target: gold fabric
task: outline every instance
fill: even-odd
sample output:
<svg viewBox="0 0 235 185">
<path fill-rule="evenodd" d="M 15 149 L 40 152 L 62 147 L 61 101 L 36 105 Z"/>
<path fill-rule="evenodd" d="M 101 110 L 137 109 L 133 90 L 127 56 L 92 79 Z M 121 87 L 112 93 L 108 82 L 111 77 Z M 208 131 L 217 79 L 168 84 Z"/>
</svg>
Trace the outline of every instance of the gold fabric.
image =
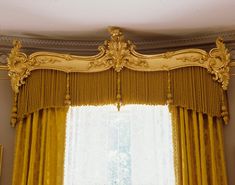
<svg viewBox="0 0 235 185">
<path fill-rule="evenodd" d="M 177 185 L 227 185 L 227 179 L 226 172 L 224 155 L 223 132 L 223 126 L 221 118 L 218 118 L 210 116 L 180 107 L 172 106 L 171 108 L 173 119 L 173 136 L 174 144 L 175 166 L 176 179 Z"/>
<path fill-rule="evenodd" d="M 25 119 L 20 121 L 17 125 L 16 137 L 15 152 L 14 166 L 13 175 L 13 185 L 63 185 L 63 168 L 64 155 L 65 131 L 65 124 L 66 118 L 67 108 L 51 108 L 38 111 L 31 114 Z"/>
<path fill-rule="evenodd" d="M 173 105 L 179 106 L 194 110 L 198 112 L 202 112 L 212 116 L 221 117 L 222 97 L 226 95 L 221 92 L 221 85 L 212 79 L 211 75 L 206 71 L 208 70 L 198 67 L 188 67 L 170 71 L 170 80 Z M 61 107 L 65 106 L 64 102 L 66 94 L 66 73 L 54 70 L 35 70 L 27 79 L 25 84 L 21 87 L 18 97 L 18 118 L 22 118 L 26 115 L 44 108 L 57 107 Z M 159 71 L 157 72 L 142 72 L 134 71 L 124 68 L 121 72 L 121 98 L 122 104 L 149 104 L 153 105 L 166 104 L 168 97 L 168 72 Z M 69 73 L 69 88 L 71 101 L 71 105 L 93 105 L 116 104 L 117 87 L 117 73 L 112 69 L 106 71 L 94 73 Z M 226 96 L 222 99 L 226 100 Z"/>
<path fill-rule="evenodd" d="M 148 104 L 153 105 L 166 104 L 170 93 L 174 121 L 173 125 L 175 164 L 177 185 L 227 185 L 227 181 L 223 150 L 222 126 L 223 121 L 221 117 L 222 105 L 226 105 L 227 98 L 219 83 L 213 80 L 211 76 L 205 69 L 198 67 L 188 67 L 170 71 L 146 72 L 133 71 L 125 68 L 120 72 L 120 91 L 122 104 Z M 18 117 L 20 121 L 17 125 L 16 148 L 13 181 L 13 185 L 50 185 L 52 184 L 61 185 L 63 180 L 64 134 L 65 136 L 65 121 L 67 109 L 64 102 L 67 95 L 72 106 L 87 105 L 97 105 L 112 104 L 116 103 L 117 89 L 117 73 L 112 69 L 106 71 L 94 73 L 71 73 L 67 74 L 63 72 L 54 70 L 36 70 L 27 78 L 26 83 L 22 86 L 18 95 Z"/>
</svg>

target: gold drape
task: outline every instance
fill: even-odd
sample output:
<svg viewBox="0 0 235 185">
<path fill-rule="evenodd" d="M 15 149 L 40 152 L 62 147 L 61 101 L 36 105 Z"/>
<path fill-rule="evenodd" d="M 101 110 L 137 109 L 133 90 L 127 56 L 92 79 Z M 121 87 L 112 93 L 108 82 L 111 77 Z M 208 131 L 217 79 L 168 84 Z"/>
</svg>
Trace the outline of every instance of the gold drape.
<svg viewBox="0 0 235 185">
<path fill-rule="evenodd" d="M 14 167 L 13 174 L 13 185 L 63 185 L 63 171 L 64 151 L 65 129 L 65 124 L 66 118 L 67 108 L 51 108 L 49 109 L 44 109 L 33 113 L 23 120 L 20 121 L 17 125 L 15 151 Z"/>
<path fill-rule="evenodd" d="M 226 172 L 224 155 L 223 134 L 223 126 L 221 118 L 212 117 L 201 113 L 197 113 L 196 111 L 188 110 L 186 108 L 176 107 L 171 107 L 173 119 L 173 136 L 174 144 L 175 166 L 177 185 L 227 185 L 227 179 Z"/>
<path fill-rule="evenodd" d="M 176 177 L 178 185 L 227 185 L 227 181 L 223 150 L 223 142 L 222 131 L 223 121 L 221 115 L 227 112 L 226 106 L 227 100 L 226 93 L 223 92 L 220 84 L 212 79 L 211 75 L 205 69 L 198 67 L 189 67 L 172 70 L 173 71 L 143 72 L 134 71 L 124 68 L 120 73 L 120 90 L 122 104 L 148 104 L 153 105 L 166 104 L 170 94 L 174 120 L 173 129 L 175 151 Z M 94 73 L 66 73 L 54 70 L 35 70 L 27 79 L 25 84 L 21 86 L 18 95 L 18 120 L 21 120 L 17 125 L 16 149 L 13 182 L 13 185 L 50 185 L 52 184 L 61 185 L 63 178 L 63 166 L 65 121 L 66 112 L 65 100 L 68 96 L 72 106 L 87 105 L 94 105 L 115 104 L 117 96 L 117 73 L 112 69 L 106 71 Z"/>
<path fill-rule="evenodd" d="M 176 105 L 214 116 L 220 117 L 221 115 L 222 100 L 221 85 L 212 79 L 211 74 L 208 73 L 207 70 L 199 67 L 188 67 L 170 71 L 170 76 L 172 100 L 173 105 Z M 18 97 L 18 118 L 22 118 L 26 115 L 38 110 L 45 108 L 56 107 L 61 107 L 65 106 L 64 102 L 66 94 L 66 73 L 54 70 L 36 70 L 27 78 L 26 83 L 21 88 Z M 153 105 L 166 104 L 168 91 L 168 72 L 164 71 L 150 72 L 141 72 L 133 71 L 125 68 L 120 72 L 121 80 L 121 98 L 122 104 L 149 104 Z M 70 91 L 71 105 L 79 106 L 80 105 L 93 105 L 116 104 L 117 87 L 117 73 L 111 69 L 106 71 L 94 73 L 70 73 L 69 84 Z M 226 101 L 226 97 L 222 98 Z"/>
</svg>

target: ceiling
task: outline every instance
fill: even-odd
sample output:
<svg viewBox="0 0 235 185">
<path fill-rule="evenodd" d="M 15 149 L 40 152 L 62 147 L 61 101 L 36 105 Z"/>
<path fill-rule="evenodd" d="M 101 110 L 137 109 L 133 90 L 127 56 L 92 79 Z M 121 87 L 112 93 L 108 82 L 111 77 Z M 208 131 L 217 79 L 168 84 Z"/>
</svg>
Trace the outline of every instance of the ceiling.
<svg viewBox="0 0 235 185">
<path fill-rule="evenodd" d="M 100 0 L 98 1 L 90 0 L 22 0 L 0 0 L 0 35 L 9 35 L 35 37 L 57 38 L 66 39 L 70 38 L 87 39 L 93 39 L 106 37 L 106 30 L 108 26 L 116 26 L 120 27 L 126 32 L 131 35 L 141 35 L 146 37 L 157 36 L 161 38 L 178 36 L 208 34 L 216 32 L 221 32 L 235 30 L 235 0 L 145 0 Z"/>
</svg>

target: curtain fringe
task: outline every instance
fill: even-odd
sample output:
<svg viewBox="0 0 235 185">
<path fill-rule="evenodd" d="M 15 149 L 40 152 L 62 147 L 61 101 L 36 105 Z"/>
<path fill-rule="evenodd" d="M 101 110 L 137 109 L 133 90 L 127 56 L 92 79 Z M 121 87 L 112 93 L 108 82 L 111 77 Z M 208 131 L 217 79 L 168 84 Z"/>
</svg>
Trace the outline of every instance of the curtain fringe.
<svg viewBox="0 0 235 185">
<path fill-rule="evenodd" d="M 209 115 L 213 117 L 219 117 L 223 116 L 225 122 L 228 122 L 228 113 L 226 103 L 227 101 L 226 92 L 222 90 L 220 84 L 213 80 L 206 70 L 198 67 L 188 67 L 170 71 L 148 72 L 143 72 L 133 71 L 125 68 L 118 73 L 112 69 L 106 71 L 95 73 L 65 73 L 60 71 L 50 70 L 35 70 L 27 79 L 25 84 L 21 87 L 13 107 L 12 121 L 15 125 L 15 118 L 21 118 L 37 110 L 50 107 L 55 107 L 89 105 L 99 105 L 116 104 L 119 109 L 121 105 L 132 104 L 161 105 L 167 104 L 182 107 Z"/>
</svg>

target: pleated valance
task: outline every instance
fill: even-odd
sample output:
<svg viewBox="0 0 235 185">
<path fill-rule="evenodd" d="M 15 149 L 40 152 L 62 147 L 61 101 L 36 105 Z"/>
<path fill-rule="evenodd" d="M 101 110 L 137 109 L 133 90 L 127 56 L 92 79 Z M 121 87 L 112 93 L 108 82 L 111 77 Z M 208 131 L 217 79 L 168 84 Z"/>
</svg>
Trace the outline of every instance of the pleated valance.
<svg viewBox="0 0 235 185">
<path fill-rule="evenodd" d="M 223 117 L 224 122 L 228 121 L 227 99 L 226 92 L 229 80 L 229 68 L 230 56 L 221 39 L 217 39 L 215 47 L 208 54 L 206 51 L 198 49 L 188 49 L 154 55 L 145 55 L 138 53 L 134 50 L 134 46 L 130 41 L 126 41 L 119 29 L 115 28 L 111 30 L 111 41 L 105 41 L 104 45 L 100 47 L 100 53 L 94 56 L 77 56 L 46 52 L 37 52 L 28 56 L 24 53 L 20 52 L 21 45 L 18 41 L 14 43 L 14 47 L 11 52 L 8 59 L 9 74 L 11 78 L 12 86 L 15 96 L 12 113 L 12 124 L 15 125 L 17 121 L 32 113 L 41 109 L 48 108 L 70 106 L 117 104 L 118 110 L 122 105 L 129 104 L 139 104 L 160 105 L 167 104 L 177 106 L 216 117 Z"/>
<path fill-rule="evenodd" d="M 213 80 L 210 75 L 205 69 L 197 67 L 188 67 L 170 71 L 170 75 L 172 99 L 172 104 L 208 114 L 214 116 L 220 117 L 222 111 L 223 99 L 226 100 L 226 97 L 221 88 L 220 84 Z M 65 106 L 67 80 L 67 73 L 54 70 L 35 70 L 28 78 L 25 83 L 20 89 L 18 97 L 18 117 L 21 118 L 24 116 L 40 109 L 52 107 L 61 107 Z M 121 104 L 139 104 L 160 105 L 167 104 L 168 96 L 168 72 L 140 72 L 124 69 L 121 73 Z M 86 105 L 93 105 L 116 104 L 117 84 L 117 73 L 112 69 L 106 71 L 95 73 L 69 73 L 69 84 L 71 105 L 77 106 Z"/>
</svg>

